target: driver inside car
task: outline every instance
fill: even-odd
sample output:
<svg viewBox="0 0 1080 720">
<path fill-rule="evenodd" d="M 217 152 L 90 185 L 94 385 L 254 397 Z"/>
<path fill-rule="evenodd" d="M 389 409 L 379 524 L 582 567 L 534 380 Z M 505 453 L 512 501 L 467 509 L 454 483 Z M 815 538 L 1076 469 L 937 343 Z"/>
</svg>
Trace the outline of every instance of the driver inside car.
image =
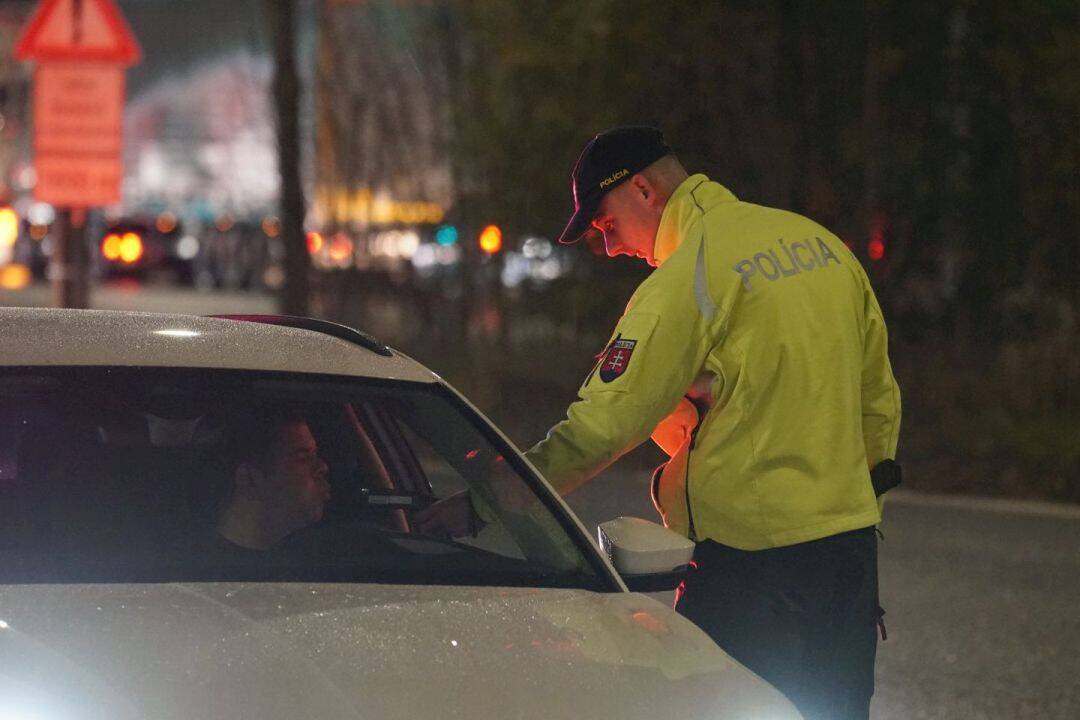
<svg viewBox="0 0 1080 720">
<path fill-rule="evenodd" d="M 289 536 L 320 521 L 331 495 L 331 487 L 327 479 L 328 466 L 320 456 L 317 444 L 308 424 L 301 414 L 278 408 L 248 414 L 235 425 L 229 454 L 230 484 L 217 518 L 215 544 L 218 549 L 233 556 L 264 552 L 273 549 Z"/>
</svg>

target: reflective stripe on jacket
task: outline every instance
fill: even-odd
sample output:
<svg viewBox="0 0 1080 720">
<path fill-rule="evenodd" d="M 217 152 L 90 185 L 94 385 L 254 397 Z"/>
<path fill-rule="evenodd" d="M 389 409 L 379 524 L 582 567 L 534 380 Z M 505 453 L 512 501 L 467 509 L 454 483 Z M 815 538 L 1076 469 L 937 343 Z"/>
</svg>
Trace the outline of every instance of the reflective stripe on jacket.
<svg viewBox="0 0 1080 720">
<path fill-rule="evenodd" d="M 584 382 L 565 419 L 526 455 L 559 492 L 566 494 L 646 439 L 661 420 L 674 411 L 693 380 L 703 371 L 713 373 L 712 408 L 704 418 L 688 457 L 687 488 L 692 536 L 744 549 L 761 549 L 798 543 L 878 523 L 881 515 L 869 480 L 869 467 L 896 454 L 901 400 L 888 358 L 886 327 L 864 269 L 841 241 L 818 224 L 797 214 L 738 201 L 727 189 L 696 174 L 678 186 L 664 210 L 654 248 L 659 267 L 637 288 L 602 358 Z"/>
</svg>

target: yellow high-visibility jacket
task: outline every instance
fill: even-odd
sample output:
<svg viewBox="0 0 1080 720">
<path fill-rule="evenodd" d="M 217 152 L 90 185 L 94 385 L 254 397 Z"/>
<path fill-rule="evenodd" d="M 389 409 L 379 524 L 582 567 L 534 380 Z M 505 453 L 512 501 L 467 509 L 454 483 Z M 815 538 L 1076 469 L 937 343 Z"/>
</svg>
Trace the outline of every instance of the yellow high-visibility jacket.
<svg viewBox="0 0 1080 720">
<path fill-rule="evenodd" d="M 722 186 L 699 174 L 681 183 L 664 209 L 654 248 L 658 267 L 636 290 L 616 328 L 608 348 L 581 387 L 567 417 L 526 455 L 560 494 L 569 492 L 649 437 L 656 425 L 675 410 L 691 382 L 703 371 L 714 374 L 711 410 L 706 414 L 686 458 L 687 536 L 749 550 L 794 544 L 876 524 L 881 517 L 869 477 L 869 467 L 895 455 L 900 425 L 900 398 L 887 353 L 887 334 L 881 311 L 862 266 L 843 243 L 825 228 L 797 214 L 742 202 Z"/>
</svg>

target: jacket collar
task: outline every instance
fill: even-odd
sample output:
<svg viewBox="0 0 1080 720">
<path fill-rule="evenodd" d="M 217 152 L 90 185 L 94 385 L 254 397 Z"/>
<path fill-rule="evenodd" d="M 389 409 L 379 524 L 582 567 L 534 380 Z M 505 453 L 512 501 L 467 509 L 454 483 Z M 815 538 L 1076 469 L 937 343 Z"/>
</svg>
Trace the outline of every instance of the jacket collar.
<svg viewBox="0 0 1080 720">
<path fill-rule="evenodd" d="M 705 174 L 695 174 L 690 176 L 679 185 L 669 199 L 662 214 L 656 237 L 654 248 L 654 256 L 659 267 L 676 251 L 683 240 L 685 228 L 694 217 L 702 214 L 718 203 L 737 201 L 736 197 L 721 184 L 711 181 Z"/>
</svg>

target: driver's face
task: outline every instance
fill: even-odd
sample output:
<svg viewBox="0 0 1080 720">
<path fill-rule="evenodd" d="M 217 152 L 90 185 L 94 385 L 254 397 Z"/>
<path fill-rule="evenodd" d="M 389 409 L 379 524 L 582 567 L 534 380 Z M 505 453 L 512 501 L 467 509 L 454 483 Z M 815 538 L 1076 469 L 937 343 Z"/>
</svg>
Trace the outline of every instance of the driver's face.
<svg viewBox="0 0 1080 720">
<path fill-rule="evenodd" d="M 294 423 L 285 426 L 279 430 L 279 441 L 267 478 L 267 489 L 275 495 L 274 504 L 300 528 L 321 520 L 326 502 L 330 499 L 331 489 L 327 479 L 328 467 L 319 455 L 316 442 L 306 423 Z"/>
</svg>

